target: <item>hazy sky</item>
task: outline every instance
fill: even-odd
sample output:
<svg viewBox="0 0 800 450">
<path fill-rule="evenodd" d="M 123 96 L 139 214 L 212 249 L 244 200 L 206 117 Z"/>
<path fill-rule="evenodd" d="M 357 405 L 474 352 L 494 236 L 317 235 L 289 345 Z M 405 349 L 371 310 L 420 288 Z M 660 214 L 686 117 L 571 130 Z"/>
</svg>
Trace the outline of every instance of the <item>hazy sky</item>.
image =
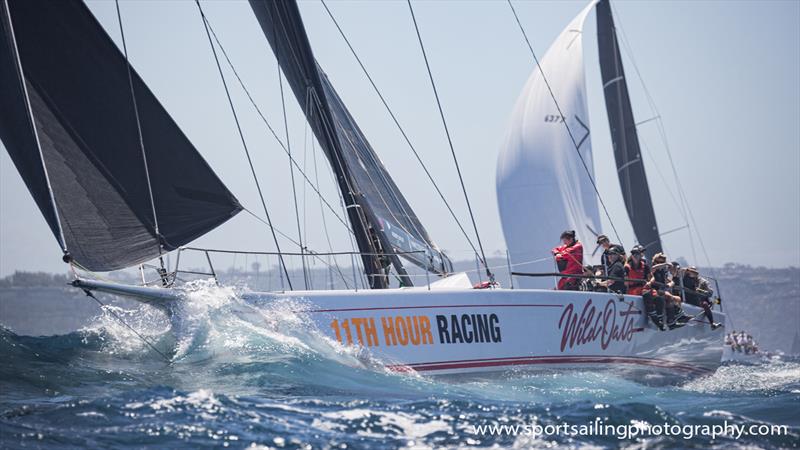
<svg viewBox="0 0 800 450">
<path fill-rule="evenodd" d="M 670 148 L 712 263 L 719 265 L 729 261 L 769 266 L 800 266 L 800 1 L 619 1 L 614 4 L 617 23 L 624 30 L 634 58 L 663 119 Z M 532 59 L 505 1 L 419 1 L 414 6 L 487 253 L 506 249 L 497 212 L 494 177 L 497 155 L 514 103 L 533 67 Z M 195 4 L 188 1 L 124 1 L 121 6 L 131 62 L 191 140 L 244 205 L 259 212 L 258 199 Z M 406 3 L 399 1 L 332 1 L 328 4 L 463 222 L 470 224 Z M 299 4 L 315 55 L 434 240 L 456 260 L 472 257 L 467 245 L 318 0 Z M 0 276 L 18 270 L 64 270 L 57 244 L 5 151 L 0 152 Z M 204 9 L 259 106 L 276 129 L 283 130 L 276 61 L 246 1 L 204 2 Z M 296 236 L 287 158 L 232 79 L 228 78 L 276 227 Z M 587 21 L 584 39 L 592 141 L 598 185 L 626 245 L 634 242 L 615 173 L 597 60 L 594 12 Z M 685 224 L 672 197 L 675 188 L 665 151 L 653 122 L 640 126 L 648 176 L 662 232 Z M 514 4 L 540 58 L 558 33 L 583 8 L 584 1 L 519 1 Z M 274 247 L 264 226 L 243 213 L 196 243 L 214 247 L 270 250 Z M 311 140 L 301 112 L 291 95 L 288 99 L 290 140 L 295 156 L 314 178 Z M 308 246 L 319 251 L 329 250 L 322 231 L 318 199 L 306 188 L 304 224 Z M 624 58 L 637 122 L 653 116 L 629 57 Z M 113 1 L 89 1 L 89 7 L 119 45 L 119 35 Z M 692 251 L 685 231 L 664 237 L 667 253 L 692 259 Z M 331 203 L 338 202 L 324 158 L 316 147 L 321 187 Z M 335 218 L 327 216 L 335 250 L 350 250 L 350 242 Z M 284 242 L 284 250 L 297 250 Z"/>
</svg>

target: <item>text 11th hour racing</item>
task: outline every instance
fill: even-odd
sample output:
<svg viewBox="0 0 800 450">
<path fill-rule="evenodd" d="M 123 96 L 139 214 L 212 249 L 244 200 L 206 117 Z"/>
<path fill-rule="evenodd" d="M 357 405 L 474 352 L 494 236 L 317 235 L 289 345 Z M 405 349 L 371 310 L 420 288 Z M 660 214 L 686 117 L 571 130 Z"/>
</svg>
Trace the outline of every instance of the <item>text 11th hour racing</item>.
<svg viewBox="0 0 800 450">
<path fill-rule="evenodd" d="M 355 317 L 342 320 L 335 319 L 330 323 L 336 338 L 341 344 L 368 346 L 385 346 L 430 345 L 435 343 L 446 344 L 497 343 L 502 341 L 500 322 L 496 314 L 454 314 L 450 315 L 435 315 L 433 321 L 426 315 L 366 317 Z M 432 329 L 433 322 L 436 328 L 435 335 Z"/>
</svg>

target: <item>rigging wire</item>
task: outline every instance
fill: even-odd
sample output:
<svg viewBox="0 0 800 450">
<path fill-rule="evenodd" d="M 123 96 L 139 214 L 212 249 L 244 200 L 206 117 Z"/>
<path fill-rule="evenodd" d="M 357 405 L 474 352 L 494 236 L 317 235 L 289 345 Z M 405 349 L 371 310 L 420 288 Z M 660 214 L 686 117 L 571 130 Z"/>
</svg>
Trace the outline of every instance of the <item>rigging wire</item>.
<svg viewBox="0 0 800 450">
<path fill-rule="evenodd" d="M 337 177 L 342 197 L 347 197 L 348 215 L 357 234 L 359 246 L 370 249 L 379 248 L 380 244 L 376 237 L 370 217 L 371 211 L 365 211 L 364 206 L 368 206 L 357 199 L 363 194 L 353 187 L 357 180 L 349 173 L 349 169 L 342 159 L 343 155 L 334 148 L 328 155 L 332 165 L 337 172 Z M 308 89 L 306 95 L 311 95 L 314 102 L 314 106 L 320 115 L 319 122 L 320 128 L 315 130 L 335 146 L 338 142 L 339 130 L 335 129 L 336 124 L 332 123 L 329 108 L 325 101 L 321 101 L 318 96 L 327 97 L 327 92 L 315 92 L 317 87 L 314 83 L 310 84 L 306 83 Z M 363 261 L 370 272 L 381 272 L 381 262 L 376 258 L 370 258 L 370 261 Z M 281 21 L 281 28 L 291 43 L 290 31 L 279 14 L 277 19 Z M 290 50 L 290 55 L 296 59 L 295 64 L 301 64 L 293 46 Z M 384 282 L 378 281 L 371 283 L 374 288 L 386 287 Z M 402 266 L 396 258 L 394 263 L 398 270 L 402 270 Z M 277 27 L 274 21 L 277 17 L 273 17 L 273 28 Z M 325 80 L 324 73 L 320 73 L 321 77 Z M 316 72 L 321 72 L 317 64 Z M 321 89 L 325 89 L 324 82 Z M 306 117 L 310 119 L 308 112 Z"/>
<path fill-rule="evenodd" d="M 354 230 L 350 231 L 354 236 L 356 232 L 356 226 L 360 227 L 357 231 L 362 235 L 357 237 L 367 245 L 371 245 L 371 235 L 369 231 L 369 226 L 365 213 L 356 199 L 359 194 L 353 187 L 352 183 L 345 169 L 346 166 L 337 152 L 333 151 L 329 156 L 332 171 L 337 166 L 340 170 L 337 176 L 340 189 L 340 202 L 345 203 L 344 196 L 348 194 L 347 208 L 356 208 L 354 214 L 350 214 L 342 208 L 345 213 L 350 217 Z M 311 106 L 315 107 L 320 116 L 321 130 L 331 142 L 335 141 L 336 130 L 332 129 L 333 124 L 328 123 L 322 109 L 323 104 L 317 96 L 318 94 L 312 85 L 307 85 L 307 90 L 306 95 L 311 96 Z M 291 40 L 288 33 L 287 25 L 283 23 L 282 18 L 278 16 L 283 33 L 287 35 L 287 39 Z M 291 52 L 290 56 L 294 58 L 296 64 L 301 64 L 298 60 L 298 55 L 294 53 L 294 48 L 290 48 Z M 310 120 L 309 112 L 314 112 L 313 108 L 305 112 L 308 120 Z M 273 17 L 272 29 L 277 29 L 275 21 L 275 17 Z M 376 265 L 375 260 L 372 265 Z"/>
<path fill-rule="evenodd" d="M 194 0 L 200 13 L 209 42 L 223 85 L 236 125 L 240 139 L 248 161 L 266 217 L 273 239 L 275 246 L 280 254 L 281 253 L 280 246 L 269 213 L 255 169 L 241 127 L 225 78 L 209 29 L 209 26 L 199 0 Z M 290 289 L 293 290 L 291 280 L 283 256 L 279 254 L 278 257 L 284 273 L 287 279 Z"/>
<path fill-rule="evenodd" d="M 207 16 L 206 22 L 213 37 L 228 65 L 251 104 L 260 118 L 277 142 L 288 156 L 296 168 L 304 178 L 307 184 L 312 186 L 316 193 L 324 204 L 345 227 L 349 233 L 353 233 L 346 221 L 340 217 L 334 208 L 314 185 L 305 172 L 299 165 L 289 152 L 287 147 L 277 134 L 277 133 L 258 106 L 250 92 L 229 57 L 227 52 L 215 32 L 215 31 Z"/>
<path fill-rule="evenodd" d="M 108 313 L 116 320 L 132 332 L 144 343 L 151 349 L 165 360 L 169 364 L 173 363 L 171 360 L 166 354 L 161 351 L 152 343 L 139 332 L 129 324 L 119 315 L 109 307 L 109 305 L 105 304 L 101 301 L 88 289 L 84 289 L 84 291 L 88 297 L 92 298 L 100 306 L 101 310 Z"/>
<path fill-rule="evenodd" d="M 129 60 L 123 24 L 120 11 L 119 0 L 115 0 L 115 4 L 119 27 L 126 64 L 129 87 L 137 128 L 138 138 L 142 156 L 150 203 L 152 211 L 154 223 L 154 228 L 158 241 L 159 258 L 162 270 L 164 268 L 163 253 L 163 238 L 159 229 L 159 225 L 149 171 L 148 161 L 146 153 L 139 111 L 133 82 L 132 69 Z"/>
<path fill-rule="evenodd" d="M 374 234 L 370 231 L 371 225 L 363 207 L 356 199 L 362 195 L 356 188 L 359 187 L 350 179 L 350 175 L 345 172 L 347 166 L 343 160 L 343 156 L 338 152 L 333 152 L 330 157 L 331 173 L 334 179 L 341 179 L 347 189 L 341 189 L 340 183 L 340 204 L 344 214 L 348 214 L 348 209 L 354 208 L 356 219 L 363 232 L 361 238 L 363 243 L 371 248 L 376 248 L 373 240 Z M 325 133 L 327 138 L 332 142 L 336 141 L 337 131 L 334 123 L 330 123 L 323 112 L 322 107 L 323 104 L 318 95 L 317 91 L 310 85 L 307 92 L 312 96 L 313 104 L 320 115 L 320 122 L 322 126 L 321 132 Z M 380 263 L 371 257 L 372 268 L 369 268 L 371 272 L 383 270 L 377 267 Z M 366 256 L 374 252 L 364 252 L 362 256 L 362 268 L 364 273 L 368 270 L 364 260 Z M 339 167 L 341 172 L 341 176 L 335 172 L 334 167 Z M 348 195 L 349 201 L 344 200 L 346 192 Z M 327 94 L 322 92 L 323 96 Z M 371 288 L 374 285 L 370 283 Z"/>
<path fill-rule="evenodd" d="M 49 195 L 50 202 L 59 232 L 58 240 L 63 252 L 63 259 L 66 261 L 71 259 L 67 246 L 64 231 L 51 182 L 44 156 L 38 131 L 32 109 L 29 94 L 17 45 L 16 36 L 14 29 L 8 2 L 3 1 L 3 4 L 10 31 L 11 41 L 16 64 L 17 73 L 21 81 L 21 85 L 24 95 L 25 104 L 30 122 L 33 129 L 39 155 Z"/>
<path fill-rule="evenodd" d="M 630 60 L 642 87 L 649 105 L 656 117 L 657 128 L 669 160 L 672 172 L 682 204 L 684 211 L 684 219 L 687 215 L 692 224 L 690 231 L 690 240 L 691 238 L 691 228 L 695 233 L 709 268 L 711 268 L 711 261 L 703 241 L 696 224 L 692 210 L 690 207 L 673 159 L 671 149 L 668 143 L 666 132 L 664 126 L 662 117 L 639 69 L 630 47 L 617 11 L 612 2 L 611 6 L 614 10 L 623 44 L 623 48 Z"/>
<path fill-rule="evenodd" d="M 307 246 L 309 241 L 308 236 L 308 211 L 307 204 L 308 206 L 307 191 L 307 183 L 302 183 L 302 220 L 303 240 Z M 308 130 L 309 126 L 307 121 L 304 121 L 303 140 L 303 162 L 302 167 L 304 171 L 307 170 L 308 164 Z M 309 277 L 312 281 L 311 289 L 313 289 L 313 278 L 311 278 L 311 274 L 309 271 Z M 291 166 L 291 159 L 290 161 L 289 160 Z"/>
<path fill-rule="evenodd" d="M 565 127 L 595 192 L 618 242 L 622 242 L 619 234 L 602 197 L 589 167 L 580 151 L 578 144 L 566 120 L 561 120 Z M 513 5 L 511 0 L 506 0 L 509 6 L 533 58 L 551 97 L 552 98 L 561 118 L 566 119 L 552 89 L 536 54 Z"/>
<path fill-rule="evenodd" d="M 407 205 L 405 201 L 400 199 L 396 190 L 391 187 L 393 183 L 374 152 L 369 152 L 370 161 L 378 168 L 378 182 L 368 170 L 366 173 L 367 177 L 374 188 L 377 195 L 386 208 L 387 212 L 394 219 L 396 223 L 403 231 L 412 236 L 416 233 L 419 238 L 427 243 L 428 241 L 427 234 L 420 230 L 421 225 L 418 220 L 415 214 L 406 210 L 404 204 Z M 401 210 L 399 214 L 395 214 L 386 198 L 381 191 L 383 187 L 390 196 L 390 200 L 397 204 Z M 358 147 L 347 133 L 345 138 L 353 149 Z M 409 229 L 398 216 L 407 218 L 413 230 Z M 345 127 L 338 118 L 334 118 L 339 128 L 344 129 Z"/>
<path fill-rule="evenodd" d="M 305 248 L 303 244 L 303 235 L 301 229 L 296 187 L 295 181 L 293 159 L 291 152 L 291 143 L 289 135 L 288 122 L 286 111 L 286 105 L 283 86 L 283 79 L 280 65 L 279 52 L 276 52 L 278 78 L 280 91 L 286 143 L 289 159 L 289 164 L 296 223 L 298 235 L 299 246 L 301 254 L 305 253 Z M 305 257 L 301 255 L 301 259 L 304 281 L 304 286 L 308 291 L 308 275 Z"/>
<path fill-rule="evenodd" d="M 276 233 L 291 243 L 295 245 L 299 245 L 299 243 L 293 238 L 272 225 L 270 223 L 268 220 L 266 220 L 248 208 L 242 205 L 242 209 L 256 219 L 266 225 L 270 228 Z"/>
<path fill-rule="evenodd" d="M 346 221 L 338 214 L 336 210 L 320 191 L 318 179 L 316 185 L 310 179 L 303 169 L 299 165 L 289 152 L 287 148 L 267 119 L 255 101 L 252 95 L 242 79 L 224 47 L 217 35 L 207 16 L 206 23 L 216 43 L 219 47 L 228 65 L 251 104 L 264 124 L 281 147 L 287 154 L 295 167 L 303 177 L 308 185 L 310 185 L 317 195 L 320 201 L 348 231 L 348 237 L 351 243 L 351 248 L 355 246 L 353 239 L 354 232 Z M 343 200 L 339 195 L 340 206 L 343 215 L 347 215 Z M 338 261 L 336 261 L 337 270 L 346 284 L 346 279 L 339 268 Z M 281 235 L 297 245 L 295 241 L 284 234 L 279 232 Z M 364 269 L 359 258 L 358 263 L 363 273 Z M 254 215 L 258 219 L 266 224 L 264 220 L 259 217 Z M 333 174 L 331 171 L 331 176 L 334 177 L 334 185 L 336 182 Z M 330 247 L 330 240 L 326 233 L 328 240 Z"/>
<path fill-rule="evenodd" d="M 679 211 L 684 220 L 684 226 L 681 228 L 688 228 L 689 240 L 692 253 L 693 259 L 697 261 L 697 256 L 693 238 L 692 237 L 691 228 L 688 217 L 686 215 L 685 209 L 683 208 L 670 187 L 663 172 L 653 156 L 647 144 L 642 140 L 641 142 L 646 151 L 643 153 L 646 153 L 655 167 L 660 179 Z M 661 236 L 665 235 L 667 233 L 661 233 Z"/>
<path fill-rule="evenodd" d="M 323 228 L 330 253 L 333 252 L 333 248 L 327 224 L 326 216 L 322 201 L 320 196 L 320 201 L 319 205 Z M 319 187 L 319 179 L 316 152 L 315 139 L 311 138 L 311 149 L 315 180 L 317 184 L 317 190 Z M 338 259 L 334 258 L 334 262 L 337 271 L 341 277 L 347 288 L 349 288 L 345 277 L 338 263 Z M 348 233 L 350 239 L 351 247 L 354 250 L 352 235 Z M 330 266 L 330 261 L 328 261 L 328 265 Z"/>
<path fill-rule="evenodd" d="M 351 258 L 351 263 L 354 269 L 358 266 L 362 275 L 366 273 L 366 269 L 362 258 Z M 333 165 L 328 165 L 329 170 L 328 172 L 332 184 L 336 186 L 337 182 L 336 175 L 332 166 Z M 343 195 L 339 195 L 338 197 L 341 210 L 343 215 L 347 215 L 347 209 Z M 357 243 L 354 239 L 355 233 L 352 232 L 348 234 L 351 249 L 355 251 L 357 247 Z M 365 279 L 363 276 L 356 279 L 354 274 L 354 286 L 357 290 L 359 279 L 361 282 L 362 288 L 365 288 Z M 313 95 L 313 91 L 309 92 Z"/>
<path fill-rule="evenodd" d="M 309 177 L 290 152 L 286 145 L 281 139 L 264 114 L 259 107 L 247 86 L 244 82 L 215 31 L 210 19 L 206 15 L 205 20 L 209 30 L 216 44 L 219 48 L 228 66 L 254 109 L 275 140 L 287 155 L 294 167 L 303 177 L 307 185 L 310 185 L 319 198 L 321 205 L 324 204 L 327 208 L 346 229 L 352 245 L 352 238 L 353 232 L 348 223 L 341 217 L 319 189 L 319 181 L 315 184 Z M 275 228 L 278 233 L 295 245 L 300 245 L 294 240 Z M 269 223 L 248 210 L 250 214 L 269 227 L 273 228 Z M 345 283 L 347 282 L 341 270 L 337 270 Z M 313 250 L 308 253 L 314 254 Z M 338 260 L 336 263 L 338 269 Z"/>
<path fill-rule="evenodd" d="M 473 252 L 478 253 L 478 251 L 449 203 L 416 149 L 383 95 L 379 89 L 352 45 L 341 27 L 329 8 L 325 0 L 320 0 L 327 13 L 331 19 L 368 80 L 384 106 L 395 124 L 428 178 L 459 228 L 468 243 L 472 248 Z"/>
<path fill-rule="evenodd" d="M 490 281 L 494 281 L 494 276 L 489 268 L 470 202 L 452 141 L 438 93 L 427 56 L 411 2 L 411 0 L 407 0 L 407 2 L 426 67 L 432 87 L 439 112 L 448 142 L 451 153 L 456 169 L 462 190 L 476 237 L 482 261 Z"/>
<path fill-rule="evenodd" d="M 308 212 L 307 183 L 302 183 L 302 220 L 303 240 L 307 243 L 309 242 L 308 235 Z M 303 148 L 302 167 L 304 171 L 308 171 L 308 136 L 309 126 L 308 121 L 304 121 L 303 132 Z"/>
<path fill-rule="evenodd" d="M 251 210 L 243 206 L 243 210 L 249 214 L 254 218 L 268 227 L 291 243 L 295 245 L 299 245 L 299 243 L 287 234 L 278 229 L 273 226 L 266 220 L 255 213 Z M 305 254 L 311 256 L 325 264 L 325 261 L 320 258 L 319 253 L 312 250 L 307 249 Z M 292 255 L 291 253 L 279 251 L 275 253 L 279 256 L 284 255 Z M 242 251 L 237 253 L 243 253 Z M 283 277 L 283 272 L 281 272 L 281 273 Z"/>
</svg>

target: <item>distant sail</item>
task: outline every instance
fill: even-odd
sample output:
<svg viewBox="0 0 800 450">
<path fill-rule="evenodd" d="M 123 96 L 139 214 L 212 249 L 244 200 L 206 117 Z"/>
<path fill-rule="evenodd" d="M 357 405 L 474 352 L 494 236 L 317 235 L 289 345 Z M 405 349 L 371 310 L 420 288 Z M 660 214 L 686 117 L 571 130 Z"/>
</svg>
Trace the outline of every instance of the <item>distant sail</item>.
<svg viewBox="0 0 800 450">
<path fill-rule="evenodd" d="M 359 128 L 323 71 L 314 58 L 297 5 L 295 1 L 250 0 L 252 8 L 308 121 L 334 170 L 340 190 L 347 206 L 348 216 L 359 247 L 367 274 L 375 288 L 388 287 L 381 280 L 382 264 L 379 259 L 365 253 L 426 251 L 426 254 L 407 254 L 404 258 L 431 272 L 442 273 L 452 272 L 452 263 L 435 245 Z M 406 272 L 395 256 L 392 262 L 402 277 Z"/>
<path fill-rule="evenodd" d="M 610 5 L 608 0 L 600 0 L 597 5 L 597 25 L 599 56 L 604 93 L 619 180 L 625 205 L 638 242 L 646 248 L 649 256 L 663 251 L 662 245 L 653 207 L 638 138 L 637 130 L 632 110 Z"/>
<path fill-rule="evenodd" d="M 549 92 L 538 67 L 534 69 L 517 102 L 499 158 L 497 170 L 497 192 L 499 211 L 506 243 L 514 270 L 522 272 L 552 272 L 556 270 L 549 250 L 558 245 L 561 232 L 567 229 L 574 229 L 585 247 L 585 255 L 594 247 L 595 233 L 601 233 L 597 199 L 589 178 L 563 122 L 569 125 L 582 156 L 593 176 L 593 164 L 588 111 L 586 101 L 582 43 L 583 24 L 594 3 L 592 2 L 566 27 L 551 46 L 541 61 L 541 66 L 564 115 L 563 121 Z M 520 287 L 535 288 L 553 288 L 553 280 L 538 278 L 519 278 Z"/>
<path fill-rule="evenodd" d="M 62 247 L 67 249 L 76 262 L 90 270 L 105 271 L 128 267 L 159 256 L 159 240 L 167 251 L 189 242 L 228 220 L 242 209 L 237 200 L 222 183 L 135 72 L 133 78 L 161 238 L 157 236 L 137 130 L 125 58 L 83 2 L 32 0 L 16 1 L 0 0 L 0 137 L 47 222 Z M 53 207 L 47 183 L 49 176 L 57 210 Z"/>
</svg>

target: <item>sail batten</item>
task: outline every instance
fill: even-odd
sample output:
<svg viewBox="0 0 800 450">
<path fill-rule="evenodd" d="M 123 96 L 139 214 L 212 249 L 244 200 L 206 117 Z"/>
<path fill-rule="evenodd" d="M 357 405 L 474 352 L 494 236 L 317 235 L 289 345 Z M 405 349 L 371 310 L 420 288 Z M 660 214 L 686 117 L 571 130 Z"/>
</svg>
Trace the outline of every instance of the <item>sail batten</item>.
<svg viewBox="0 0 800 450">
<path fill-rule="evenodd" d="M 296 2 L 287 1 L 250 0 L 250 4 L 288 82 L 333 170 L 362 259 L 365 271 L 373 288 L 389 287 L 384 271 L 389 264 L 393 265 L 407 286 L 412 284 L 397 256 L 378 256 L 374 254 L 402 253 L 404 259 L 429 271 L 443 274 L 452 271 L 452 265 L 447 257 L 437 248 L 362 132 L 323 70 L 314 58 Z"/>
<path fill-rule="evenodd" d="M 56 238 L 78 264 L 90 270 L 105 271 L 127 267 L 149 260 L 205 234 L 240 211 L 241 206 L 203 159 L 131 66 L 83 2 L 16 1 L 3 0 L 3 18 L 0 25 L 3 40 L 0 44 L 0 137 Z M 137 129 L 134 106 L 131 101 L 132 82 L 142 126 L 142 137 L 150 159 L 148 165 L 159 226 L 157 233 Z"/>
<path fill-rule="evenodd" d="M 652 255 L 663 251 L 660 237 L 641 153 L 636 125 L 633 114 L 609 0 L 600 0 L 597 5 L 597 26 L 599 58 L 604 95 L 619 180 L 626 210 L 638 242 L 647 248 L 648 254 Z"/>
</svg>

